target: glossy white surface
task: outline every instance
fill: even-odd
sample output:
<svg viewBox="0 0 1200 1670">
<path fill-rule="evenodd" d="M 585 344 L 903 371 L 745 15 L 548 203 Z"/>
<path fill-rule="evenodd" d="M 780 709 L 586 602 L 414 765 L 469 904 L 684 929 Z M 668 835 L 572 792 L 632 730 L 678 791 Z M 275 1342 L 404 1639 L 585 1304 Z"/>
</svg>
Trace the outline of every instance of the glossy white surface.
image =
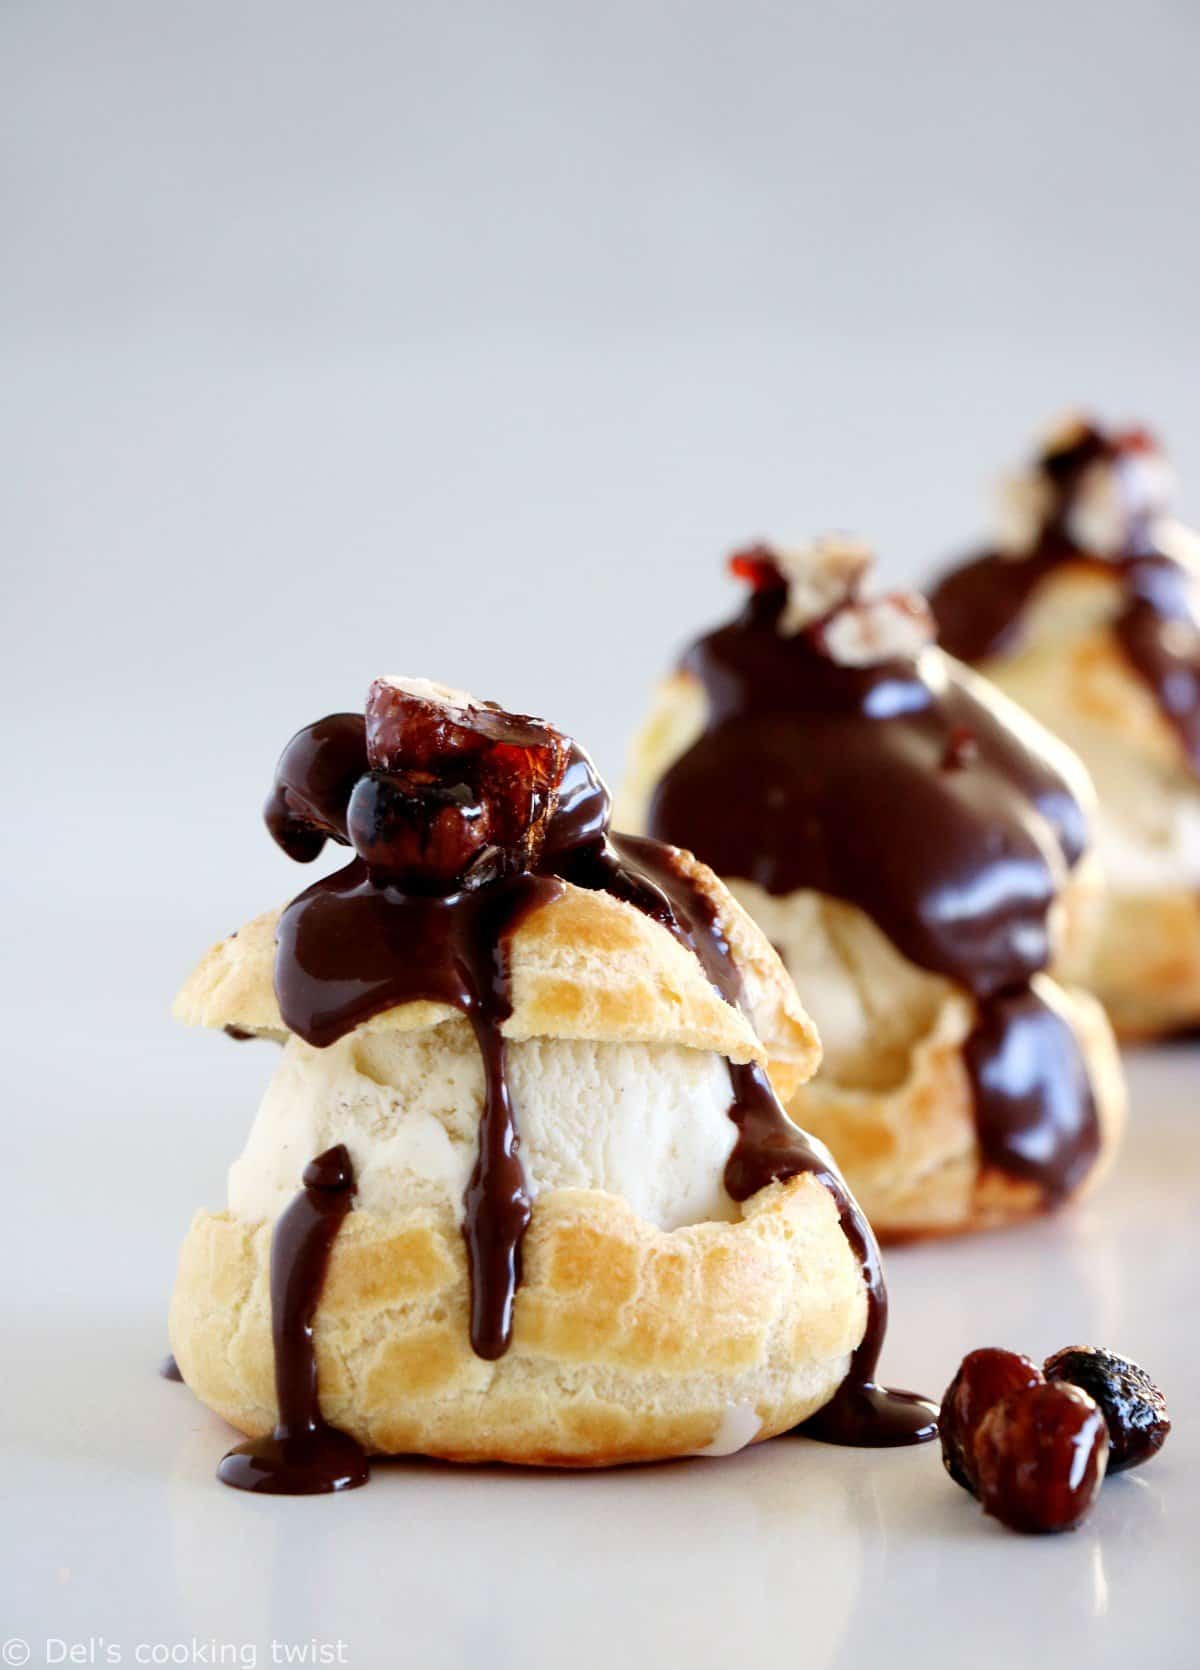
<svg viewBox="0 0 1200 1670">
<path fill-rule="evenodd" d="M 934 1450 L 870 1454 L 784 1439 L 734 1457 L 601 1475 L 538 1475 L 404 1463 L 378 1467 L 370 1487 L 342 1498 L 270 1502 L 223 1490 L 212 1475 L 230 1433 L 183 1389 L 157 1378 L 170 1259 L 190 1207 L 218 1191 L 220 1150 L 242 1117 L 211 1109 L 249 1099 L 270 1066 L 267 1048 L 166 1032 L 152 1044 L 122 1045 L 115 1027 L 59 1056 L 52 1073 L 55 1102 L 94 1109 L 51 1220 L 32 1203 L 61 1156 L 49 1104 L 12 1155 L 5 1214 L 17 1256 L 6 1259 L 0 1637 L 29 1641 L 32 1664 L 47 1662 L 46 1641 L 94 1644 L 95 1663 L 113 1646 L 129 1664 L 140 1646 L 176 1649 L 175 1663 L 211 1663 L 214 1642 L 230 1662 L 272 1664 L 271 1642 L 328 1647 L 327 1661 L 363 1666 L 462 1666 L 465 1670 L 607 1665 L 904 1666 L 1194 1666 L 1200 1615 L 1196 1466 L 1200 1450 L 1200 1360 L 1194 1308 L 1200 1245 L 1197 1049 L 1181 1047 L 1133 1056 L 1134 1124 L 1119 1171 L 1097 1200 L 1070 1216 L 1017 1233 L 901 1250 L 889 1258 L 894 1318 L 885 1361 L 891 1380 L 938 1393 L 967 1347 L 998 1342 L 1041 1355 L 1068 1341 L 1106 1341 L 1143 1360 L 1168 1391 L 1176 1426 L 1162 1457 L 1144 1471 L 1108 1482 L 1093 1517 L 1074 1536 L 1024 1540 L 989 1522 L 946 1480 Z M 16 1069 L 39 1048 L 32 1030 L 17 1045 Z M 124 1086 L 119 1127 L 107 1114 Z"/>
</svg>

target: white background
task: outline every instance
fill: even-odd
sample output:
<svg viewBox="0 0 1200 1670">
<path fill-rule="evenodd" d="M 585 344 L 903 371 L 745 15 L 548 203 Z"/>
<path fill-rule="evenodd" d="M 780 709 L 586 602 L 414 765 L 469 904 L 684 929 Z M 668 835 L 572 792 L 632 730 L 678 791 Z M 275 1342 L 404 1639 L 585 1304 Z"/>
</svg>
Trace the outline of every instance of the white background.
<svg viewBox="0 0 1200 1670">
<path fill-rule="evenodd" d="M 0 267 L 4 792 L 5 1211 L 0 1215 L 9 1415 L 0 1593 L 47 1635 L 58 1607 L 137 1630 L 136 1572 L 149 1562 L 160 1624 L 193 1628 L 209 1570 L 231 1599 L 231 1640 L 263 1624 L 250 1535 L 284 1539 L 270 1590 L 279 1609 L 306 1581 L 287 1551 L 312 1506 L 281 1522 L 207 1485 L 221 1431 L 151 1378 L 177 1241 L 194 1205 L 216 1201 L 268 1064 L 261 1053 L 175 1032 L 165 1014 L 174 988 L 206 943 L 307 880 L 272 849 L 256 818 L 278 748 L 301 722 L 360 700 L 379 670 L 426 673 L 562 722 L 615 774 L 652 682 L 678 644 L 731 601 L 719 559 L 744 538 L 849 526 L 876 541 L 888 577 L 921 576 L 985 527 L 991 480 L 1052 411 L 1079 400 L 1162 428 L 1184 477 L 1183 509 L 1200 510 L 1200 416 L 1196 408 L 1200 11 L 1187 0 L 1142 4 L 645 4 L 154 4 L 7 0 L 0 6 Z M 802 1657 L 783 1604 L 798 1570 L 772 1564 L 802 1503 L 831 1502 L 828 1546 L 809 1523 L 811 1557 L 949 1562 L 922 1609 L 913 1657 L 927 1664 L 947 1590 L 1000 1662 L 995 1607 L 948 1574 L 998 1560 L 1014 1596 L 1038 1572 L 1031 1631 L 1059 1616 L 1047 1576 L 1085 1545 L 962 1544 L 927 1457 L 918 1476 L 950 1528 L 944 1555 L 906 1472 L 801 1448 L 707 1472 L 693 1514 L 653 1472 L 577 1505 L 569 1483 L 508 1485 L 528 1560 L 548 1563 L 574 1520 L 622 1504 L 595 1577 L 612 1609 L 611 1583 L 654 1580 L 635 1623 L 663 1654 L 703 1658 L 747 1610 L 767 1618 L 759 1656 Z M 1193 1289 L 1144 1300 L 1171 1257 L 1150 1236 L 1157 1221 L 1185 1233 L 1181 1190 L 1196 1188 L 1195 1144 L 1173 1165 L 1195 1073 L 1180 1054 L 1142 1066 L 1141 1120 L 1124 1184 L 1070 1227 L 894 1259 L 893 1362 L 934 1392 L 962 1350 L 1004 1324 L 1037 1350 L 1061 1343 L 1032 1301 L 1062 1261 L 1085 1276 L 1052 1301 L 1065 1331 L 1104 1325 L 1194 1383 L 1195 1349 L 1167 1325 Z M 1094 1547 L 1153 1549 L 1156 1623 L 1178 1645 L 1195 1598 L 1172 1580 L 1192 1481 L 1129 1483 Z M 704 1624 L 689 1636 L 674 1579 L 626 1544 L 637 1525 L 698 1545 Z M 472 1532 L 474 1488 L 421 1474 L 434 1577 Z M 364 1494 L 387 1503 L 376 1602 L 413 1552 L 403 1490 Z M 1126 1650 L 1152 1590 L 1128 1587 L 1089 1651 Z M 857 1663 L 866 1640 L 841 1618 L 805 1661 Z M 160 1573 L 163 1472 L 173 1468 L 174 1589 Z M 857 1480 L 872 1493 L 868 1530 L 839 1544 Z M 947 1315 L 925 1299 L 969 1275 L 978 1282 Z M 1108 1262 L 1097 1314 L 1086 1275 L 1094 1244 Z M 433 1663 L 433 1622 L 415 1600 L 407 1618 Z M 494 1655 L 513 1660 L 535 1602 L 518 1581 L 524 1624 Z M 17 1494 L 42 1468 L 52 1482 L 39 1510 Z M 486 1652 L 446 1635 L 446 1663 Z M 550 1573 L 549 1588 L 575 1598 L 581 1577 Z M 324 1573 L 335 1613 L 354 1587 Z"/>
</svg>

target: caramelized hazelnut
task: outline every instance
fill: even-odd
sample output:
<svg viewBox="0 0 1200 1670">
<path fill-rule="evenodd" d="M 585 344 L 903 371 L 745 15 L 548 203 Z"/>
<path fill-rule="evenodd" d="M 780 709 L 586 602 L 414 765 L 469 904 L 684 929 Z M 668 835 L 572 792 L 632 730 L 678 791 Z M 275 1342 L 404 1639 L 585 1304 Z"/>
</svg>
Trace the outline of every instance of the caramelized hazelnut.
<svg viewBox="0 0 1200 1670">
<path fill-rule="evenodd" d="M 1058 1532 L 1076 1527 L 1092 1507 L 1105 1475 L 1110 1441 L 1103 1413 L 1087 1392 L 1060 1381 L 1026 1387 L 1008 1394 L 983 1417 L 974 1440 L 974 1471 L 978 1495 L 985 1511 L 1015 1530 L 1033 1533 Z"/>
<path fill-rule="evenodd" d="M 1082 1389 L 1095 1400 L 1105 1417 L 1110 1439 L 1108 1471 L 1116 1472 L 1145 1463 L 1160 1450 L 1171 1428 L 1163 1393 L 1139 1365 L 1115 1353 L 1097 1347 L 1075 1346 L 1062 1349 L 1044 1363 L 1047 1380 L 1067 1383 Z"/>
<path fill-rule="evenodd" d="M 971 1352 L 965 1357 L 942 1399 L 939 1429 L 944 1464 L 953 1481 L 973 1494 L 978 1494 L 974 1470 L 974 1443 L 979 1426 L 985 1415 L 999 1402 L 1013 1392 L 1040 1384 L 1043 1378 L 1041 1372 L 1027 1356 L 996 1348 L 982 1348 Z"/>
<path fill-rule="evenodd" d="M 447 893 L 470 879 L 478 882 L 494 871 L 488 860 L 495 854 L 488 808 L 479 802 L 466 784 L 419 783 L 397 773 L 371 772 L 359 779 L 350 798 L 347 820 L 351 843 L 377 879 L 389 881 L 414 893 Z"/>
<path fill-rule="evenodd" d="M 431 778 L 469 786 L 490 817 L 489 839 L 520 863 L 535 860 L 570 756 L 570 741 L 543 721 L 488 706 L 455 706 L 450 692 L 380 678 L 371 685 L 366 706 L 366 746 L 370 764 L 375 772 L 425 774 Z"/>
</svg>

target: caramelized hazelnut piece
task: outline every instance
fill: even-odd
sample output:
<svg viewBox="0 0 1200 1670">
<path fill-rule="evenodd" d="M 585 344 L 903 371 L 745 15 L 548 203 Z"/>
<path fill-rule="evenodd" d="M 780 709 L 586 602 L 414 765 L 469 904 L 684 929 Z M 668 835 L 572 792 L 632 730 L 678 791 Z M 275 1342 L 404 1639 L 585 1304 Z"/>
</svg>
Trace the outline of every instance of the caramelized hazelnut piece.
<svg viewBox="0 0 1200 1670">
<path fill-rule="evenodd" d="M 265 815 L 271 834 L 291 857 L 306 863 L 316 857 L 328 838 L 353 846 L 375 876 L 413 893 L 442 894 L 536 865 L 572 754 L 570 741 L 539 719 L 511 714 L 425 680 L 378 679 L 370 686 L 365 717 L 337 713 L 293 736 L 280 760 Z"/>
<path fill-rule="evenodd" d="M 985 1415 L 975 1437 L 974 1464 L 978 1493 L 985 1511 L 1013 1529 L 1034 1534 L 1074 1529 L 1092 1508 L 1104 1477 L 1109 1453 L 1109 1433 L 1101 1409 L 1087 1393 L 1064 1382 L 1035 1385 L 1011 1393 Z"/>
<path fill-rule="evenodd" d="M 1115 1353 L 1097 1347 L 1075 1346 L 1062 1349 L 1044 1363 L 1047 1380 L 1072 1384 L 1091 1396 L 1104 1414 L 1110 1437 L 1108 1471 L 1115 1472 L 1143 1464 L 1159 1452 L 1171 1428 L 1163 1393 L 1139 1365 Z"/>
<path fill-rule="evenodd" d="M 974 1457 L 974 1444 L 980 1424 L 987 1413 L 1010 1393 L 1042 1384 L 1042 1373 L 1027 1356 L 997 1348 L 982 1348 L 969 1352 L 942 1398 L 939 1429 L 944 1465 L 951 1478 L 965 1490 L 978 1495 Z"/>
<path fill-rule="evenodd" d="M 480 882 L 498 869 L 498 855 L 491 840 L 492 818 L 468 785 L 415 781 L 404 773 L 370 772 L 359 780 L 351 797 L 348 812 L 348 828 L 353 847 L 378 879 L 389 881 L 412 893 L 443 893 L 469 881 Z"/>
<path fill-rule="evenodd" d="M 541 720 L 485 705 L 471 705 L 469 698 L 426 681 L 379 679 L 371 685 L 366 706 L 366 748 L 372 771 L 402 776 L 414 794 L 420 781 L 469 786 L 489 824 L 484 841 L 498 847 L 515 866 L 536 861 L 570 755 L 570 741 Z M 465 848 L 470 843 L 464 826 L 458 843 Z"/>
</svg>

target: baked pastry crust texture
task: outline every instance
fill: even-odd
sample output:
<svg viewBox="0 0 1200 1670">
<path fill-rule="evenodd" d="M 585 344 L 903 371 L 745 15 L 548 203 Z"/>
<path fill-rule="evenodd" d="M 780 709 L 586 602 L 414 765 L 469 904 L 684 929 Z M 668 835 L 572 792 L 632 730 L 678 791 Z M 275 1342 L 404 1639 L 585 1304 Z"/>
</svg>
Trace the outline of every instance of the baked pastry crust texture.
<svg viewBox="0 0 1200 1670">
<path fill-rule="evenodd" d="M 827 1145 L 880 1241 L 892 1243 L 918 1237 L 983 1230 L 1025 1220 L 1044 1209 L 1044 1197 L 1036 1185 L 1001 1174 L 983 1164 L 977 1137 L 972 1093 L 963 1050 L 978 1013 L 971 995 L 947 981 L 912 970 L 937 997 L 914 1023 L 905 1070 L 881 1089 L 841 1082 L 827 1070 L 794 1088 L 785 1103 L 794 1121 Z M 703 730 L 705 703 L 700 683 L 684 672 L 664 680 L 655 707 L 634 744 L 618 813 L 625 828 L 644 829 L 653 787 Z M 1117 1048 L 1103 1008 L 1087 991 L 1054 980 L 1059 1000 L 1078 1039 L 1093 1087 L 1101 1138 L 1100 1156 L 1076 1196 L 1089 1193 L 1108 1173 L 1126 1123 L 1127 1093 Z M 1075 963 L 1092 967 L 1088 950 L 1100 907 L 1095 875 L 1084 860 L 1064 897 L 1061 936 Z M 854 906 L 836 906 L 846 914 L 862 918 Z M 744 885 L 736 878 L 723 878 L 738 892 Z"/>
<path fill-rule="evenodd" d="M 963 993 L 952 991 L 937 1010 L 931 1028 L 915 1043 L 903 1081 L 878 1092 L 821 1081 L 800 1087 L 789 1102 L 791 1116 L 830 1147 L 879 1238 L 890 1243 L 922 1236 L 990 1229 L 1024 1219 L 1044 1209 L 1040 1187 L 983 1166 L 976 1135 L 972 1090 L 962 1051 L 975 1022 L 975 1003 Z M 1084 991 L 1059 989 L 1060 1002 L 1078 1039 L 1090 1075 L 1100 1128 L 1100 1156 L 1074 1198 L 1082 1198 L 1100 1183 L 1110 1168 L 1125 1124 L 1127 1096 L 1115 1040 L 1100 1003 Z M 1049 983 L 1044 975 L 1034 985 Z"/>
<path fill-rule="evenodd" d="M 664 1458 L 722 1447 L 732 1424 L 761 1442 L 821 1408 L 839 1386 L 868 1320 L 866 1284 L 827 1187 L 807 1174 L 762 1190 L 740 1208 L 740 1218 L 664 1231 L 643 1220 L 618 1196 L 595 1189 L 551 1189 L 537 1195 L 526 1239 L 510 1350 L 495 1362 L 474 1356 L 468 1338 L 469 1290 L 465 1244 L 450 1206 L 350 1213 L 334 1245 L 314 1329 L 323 1415 L 376 1454 L 415 1453 L 455 1460 L 589 1467 Z M 554 1037 L 675 1043 L 745 1061 L 764 1060 L 784 1097 L 816 1069 L 820 1044 L 778 957 L 744 912 L 703 866 L 681 859 L 711 899 L 745 980 L 749 1020 L 716 996 L 696 960 L 666 930 L 620 900 L 572 888 L 525 919 L 511 940 L 513 1013 L 502 1029 L 509 1038 Z M 269 1286 L 272 1223 L 201 1211 L 185 1237 L 170 1315 L 171 1344 L 185 1381 L 204 1403 L 250 1437 L 270 1432 L 276 1419 Z M 174 1012 L 187 1023 L 279 1035 L 285 1032 L 273 991 L 274 912 L 210 950 L 182 991 Z M 417 1002 L 392 1009 L 366 1025 L 409 1032 L 462 1022 L 452 1009 Z"/>
</svg>

